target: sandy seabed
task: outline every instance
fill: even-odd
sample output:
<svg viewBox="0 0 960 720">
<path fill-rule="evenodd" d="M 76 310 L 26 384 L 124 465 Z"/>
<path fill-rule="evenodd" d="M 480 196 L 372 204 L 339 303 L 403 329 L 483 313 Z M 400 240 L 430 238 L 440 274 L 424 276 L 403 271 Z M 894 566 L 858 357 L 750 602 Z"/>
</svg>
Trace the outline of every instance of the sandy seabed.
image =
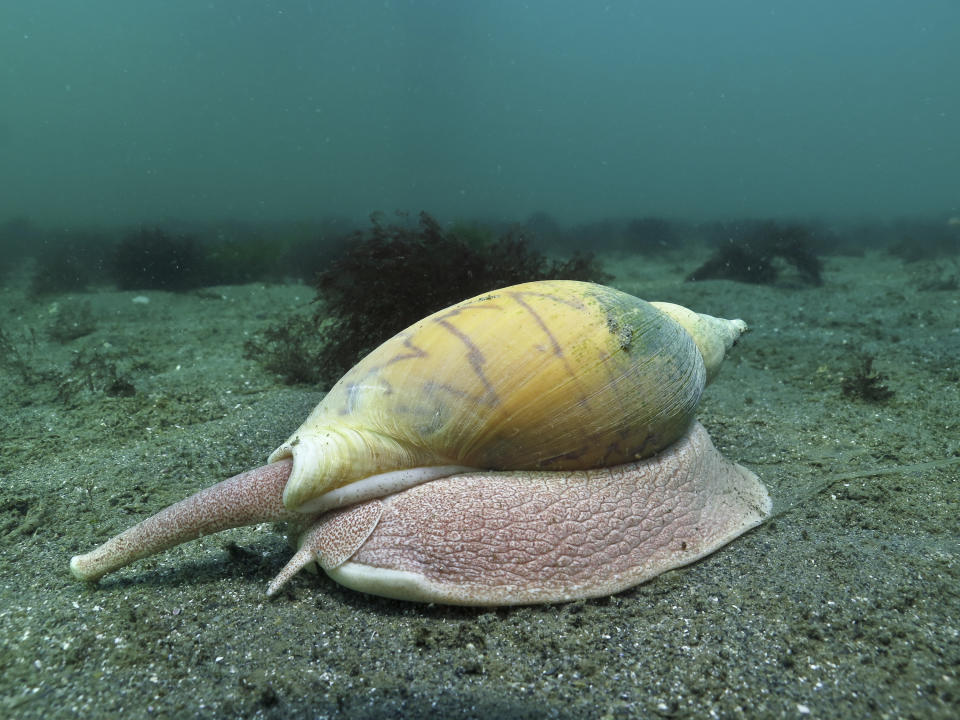
<svg viewBox="0 0 960 720">
<path fill-rule="evenodd" d="M 704 396 L 700 417 L 723 453 L 758 473 L 774 495 L 775 515 L 764 524 L 708 558 L 611 598 L 551 606 L 481 609 L 415 605 L 365 596 L 339 587 L 326 577 L 303 574 L 271 602 L 263 592 L 291 551 L 271 526 L 241 529 L 203 539 L 131 566 L 90 587 L 70 577 L 68 560 L 171 502 L 235 473 L 260 464 L 323 396 L 319 389 L 288 388 L 242 355 L 246 338 L 312 299 L 311 289 L 298 285 L 220 287 L 193 293 L 102 291 L 31 299 L 15 281 L 0 289 L 0 324 L 33 374 L 3 364 L 0 420 L 0 716 L 23 718 L 335 718 L 626 718 L 643 717 L 954 718 L 960 714 L 960 463 L 960 300 L 956 291 L 922 290 L 925 267 L 870 253 L 827 259 L 823 286 L 753 286 L 726 281 L 682 282 L 697 262 L 607 258 L 615 286 L 647 299 L 679 302 L 702 312 L 745 319 L 751 327 Z M 895 395 L 883 403 L 845 397 L 841 387 L 866 352 Z M 110 370 L 100 366 L 93 389 L 62 380 L 90 358 L 107 359 L 135 386 L 133 396 L 110 396 L 97 387 Z M 61 343 L 47 336 L 65 310 L 89 303 L 96 324 L 93 333 Z"/>
</svg>

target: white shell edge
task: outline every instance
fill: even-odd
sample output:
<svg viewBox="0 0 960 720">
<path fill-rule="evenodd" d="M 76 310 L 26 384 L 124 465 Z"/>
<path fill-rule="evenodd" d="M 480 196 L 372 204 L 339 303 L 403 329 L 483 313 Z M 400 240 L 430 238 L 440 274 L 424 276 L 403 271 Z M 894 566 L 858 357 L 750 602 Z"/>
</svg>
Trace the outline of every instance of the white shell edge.
<svg viewBox="0 0 960 720">
<path fill-rule="evenodd" d="M 333 490 L 303 504 L 297 511 L 304 513 L 322 513 L 376 498 L 381 498 L 436 479 L 467 472 L 474 472 L 479 469 L 466 466 L 446 465 L 403 469 L 374 475 Z"/>
</svg>

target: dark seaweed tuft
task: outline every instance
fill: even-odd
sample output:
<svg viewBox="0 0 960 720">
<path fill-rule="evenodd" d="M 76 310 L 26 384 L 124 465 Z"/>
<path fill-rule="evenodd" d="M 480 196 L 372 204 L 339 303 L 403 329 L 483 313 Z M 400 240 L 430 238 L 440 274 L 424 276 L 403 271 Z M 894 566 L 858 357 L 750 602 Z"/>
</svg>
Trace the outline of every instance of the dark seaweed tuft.
<svg viewBox="0 0 960 720">
<path fill-rule="evenodd" d="M 768 221 L 733 228 L 710 259 L 687 277 L 688 281 L 715 279 L 726 279 L 757 284 L 771 284 L 777 281 L 781 271 L 780 265 L 792 266 L 800 282 L 805 284 L 822 285 L 822 264 L 815 252 L 816 242 L 813 230 L 803 224 L 784 224 Z"/>
<path fill-rule="evenodd" d="M 417 224 L 406 222 L 402 215 L 396 223 L 385 223 L 382 215 L 374 214 L 369 230 L 356 232 L 315 279 L 318 308 L 312 318 L 294 318 L 247 343 L 247 353 L 290 382 L 310 382 L 329 386 L 366 353 L 397 332 L 429 314 L 467 298 L 489 290 L 526 281 L 563 278 L 602 282 L 610 280 L 591 255 L 576 255 L 565 260 L 551 260 L 532 248 L 523 233 L 510 232 L 494 240 L 492 234 L 474 225 L 443 228 L 429 213 L 420 213 Z"/>
<path fill-rule="evenodd" d="M 860 355 L 854 360 L 854 364 L 849 375 L 845 378 L 842 384 L 843 394 L 850 398 L 871 402 L 883 402 L 893 397 L 894 392 L 885 385 L 887 377 L 873 369 L 874 356 L 869 355 Z"/>
<path fill-rule="evenodd" d="M 126 236 L 118 245 L 113 255 L 112 274 L 117 286 L 123 290 L 136 290 L 157 289 L 182 291 L 202 286 L 205 272 L 205 257 L 196 240 L 191 236 L 170 234 L 159 228 L 139 230 Z"/>
</svg>

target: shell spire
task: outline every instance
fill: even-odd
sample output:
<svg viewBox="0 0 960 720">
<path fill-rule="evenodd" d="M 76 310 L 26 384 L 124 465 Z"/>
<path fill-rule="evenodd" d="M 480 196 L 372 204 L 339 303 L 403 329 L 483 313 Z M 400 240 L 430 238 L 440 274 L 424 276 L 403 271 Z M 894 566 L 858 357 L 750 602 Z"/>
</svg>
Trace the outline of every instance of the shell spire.
<svg viewBox="0 0 960 720">
<path fill-rule="evenodd" d="M 716 377 L 726 353 L 736 342 L 742 334 L 749 329 L 742 319 L 726 319 L 698 313 L 680 305 L 664 302 L 650 302 L 653 306 L 676 321 L 694 340 L 702 356 L 706 371 L 706 382 L 709 383 Z"/>
</svg>

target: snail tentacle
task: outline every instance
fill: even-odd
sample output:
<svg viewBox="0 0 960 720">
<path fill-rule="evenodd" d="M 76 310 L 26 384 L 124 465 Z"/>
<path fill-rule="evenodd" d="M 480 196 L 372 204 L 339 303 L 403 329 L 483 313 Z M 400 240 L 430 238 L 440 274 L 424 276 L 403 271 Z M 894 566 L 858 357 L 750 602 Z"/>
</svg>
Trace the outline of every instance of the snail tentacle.
<svg viewBox="0 0 960 720">
<path fill-rule="evenodd" d="M 327 514 L 307 530 L 300 539 L 300 548 L 271 582 L 267 590 L 267 596 L 273 596 L 295 575 L 308 564 L 315 561 L 325 570 L 334 569 L 349 560 L 373 533 L 383 514 L 383 505 L 380 501 L 374 500 L 344 510 Z"/>
<path fill-rule="evenodd" d="M 288 510 L 282 503 L 282 494 L 292 467 L 291 461 L 282 461 L 239 474 L 201 491 L 164 509 L 104 543 L 89 553 L 75 556 L 70 561 L 71 572 L 78 579 L 95 582 L 108 573 L 141 559 L 186 542 L 227 529 L 273 521 L 303 519 L 302 514 Z"/>
</svg>

